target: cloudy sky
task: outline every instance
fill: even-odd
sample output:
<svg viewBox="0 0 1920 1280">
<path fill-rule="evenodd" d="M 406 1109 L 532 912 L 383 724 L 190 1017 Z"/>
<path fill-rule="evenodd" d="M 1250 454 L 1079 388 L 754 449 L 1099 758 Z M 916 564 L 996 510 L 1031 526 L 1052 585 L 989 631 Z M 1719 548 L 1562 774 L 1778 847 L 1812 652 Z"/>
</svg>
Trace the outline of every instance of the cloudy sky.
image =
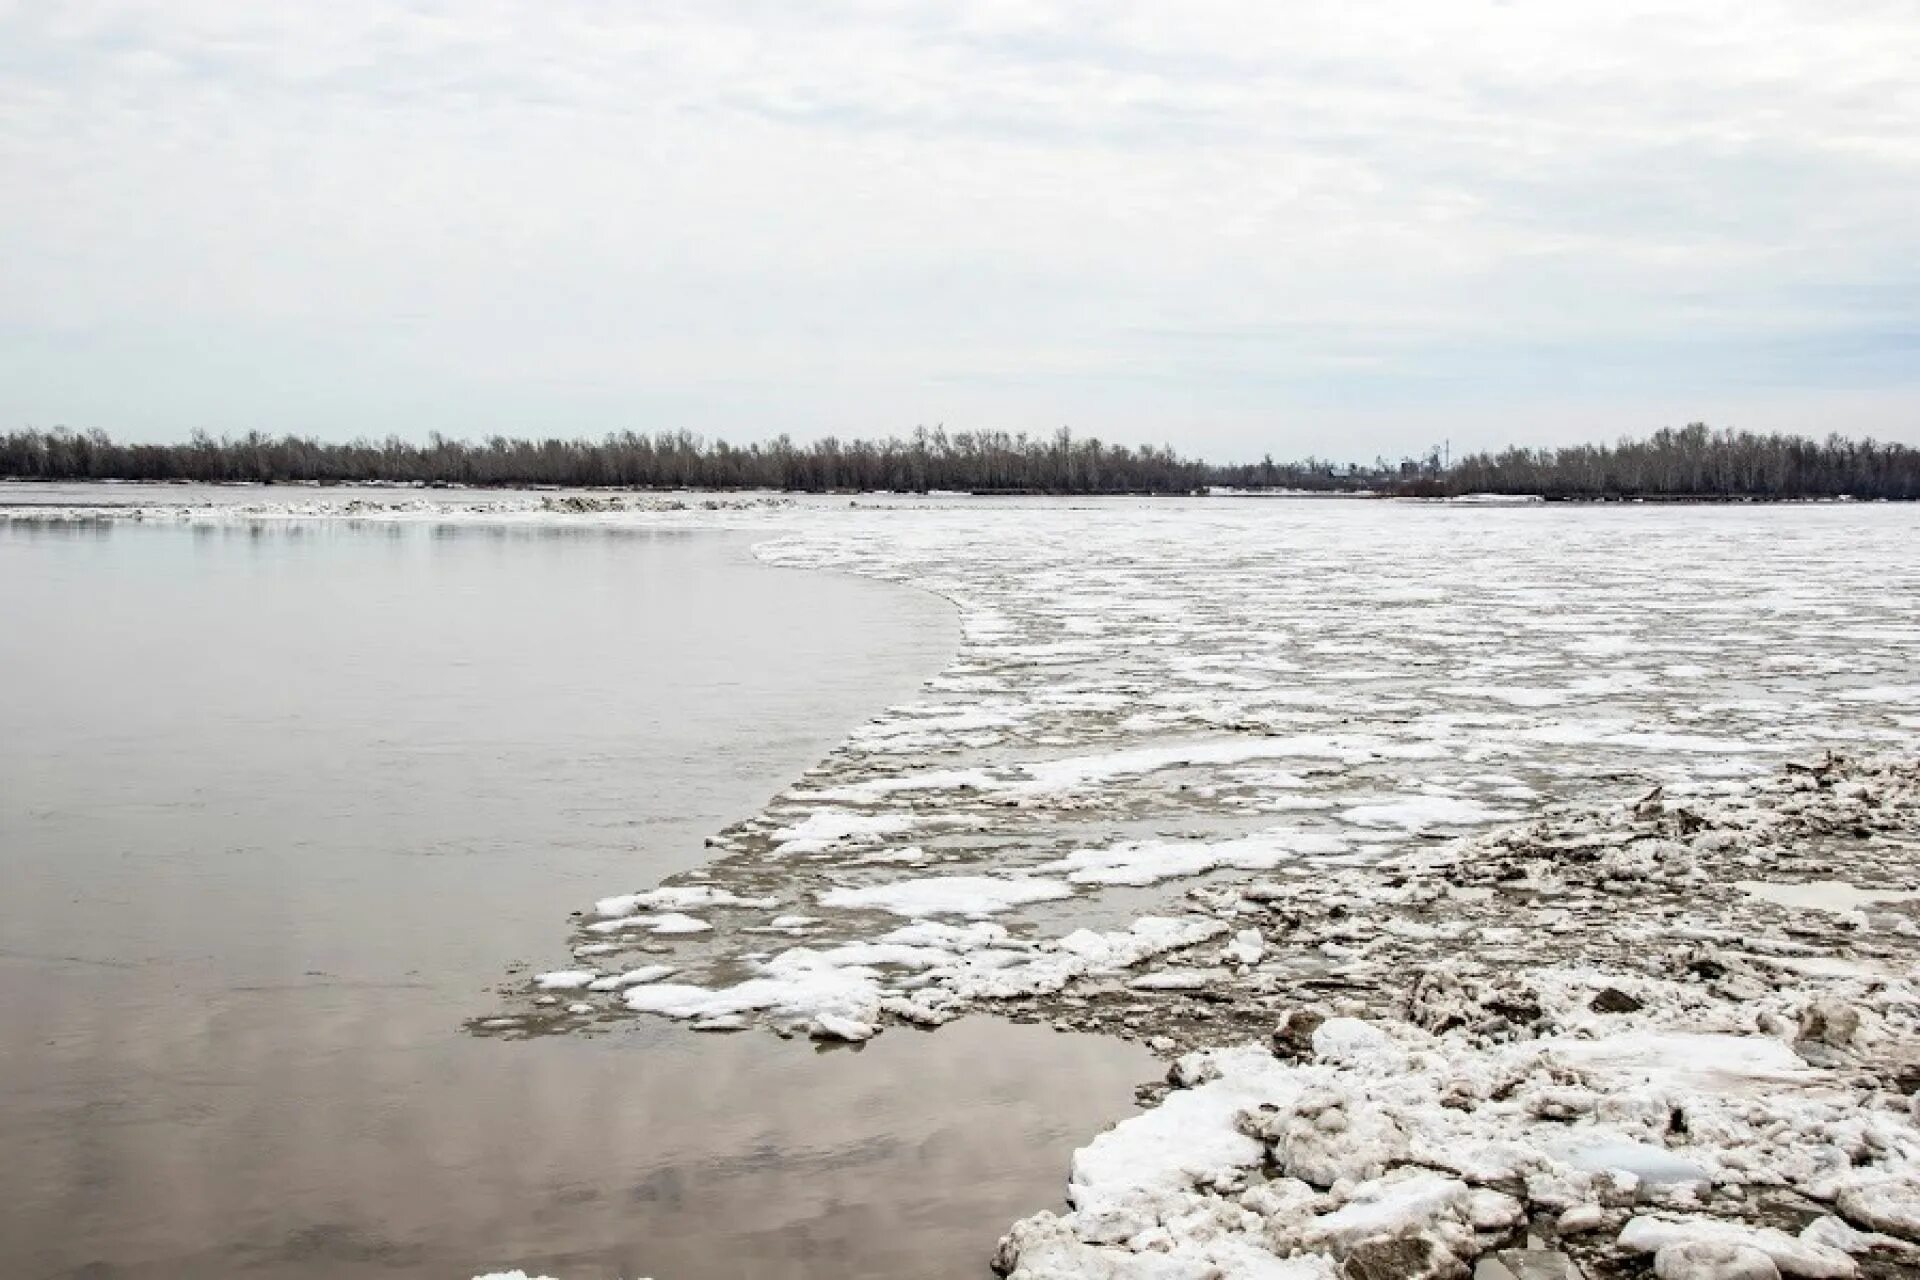
<svg viewBox="0 0 1920 1280">
<path fill-rule="evenodd" d="M 685 429 L 735 438 L 891 433 L 926 424 L 1079 432 L 1227 457 L 1316 453 L 1341 457 L 1614 436 L 1692 420 L 1920 441 L 1920 2 L 1693 0 L 1686 4 L 1159 0 L 1155 3 L 578 0 L 274 3 L 257 0 L 0 0 L 0 426 L 96 426 L 145 440 L 253 428 L 334 436 Z"/>
</svg>

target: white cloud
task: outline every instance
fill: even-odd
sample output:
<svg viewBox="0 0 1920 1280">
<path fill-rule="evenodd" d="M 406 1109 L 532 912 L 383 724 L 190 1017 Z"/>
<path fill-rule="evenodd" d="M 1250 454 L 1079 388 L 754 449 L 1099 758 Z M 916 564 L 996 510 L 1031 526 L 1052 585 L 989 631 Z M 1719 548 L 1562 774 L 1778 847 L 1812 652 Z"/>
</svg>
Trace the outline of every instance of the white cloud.
<svg viewBox="0 0 1920 1280">
<path fill-rule="evenodd" d="M 1604 4 L 846 4 L 356 3 L 95 3 L 0 7 L 0 422 L 66 422 L 165 437 L 197 425 L 358 433 L 685 427 L 730 435 L 890 432 L 926 420 L 1167 440 L 1216 454 L 1397 452 L 1448 431 L 1464 443 L 1608 434 L 1736 410 L 1743 425 L 1855 429 L 1920 440 L 1920 231 L 1920 30 L 1909 5 L 1697 3 L 1683 8 Z"/>
</svg>

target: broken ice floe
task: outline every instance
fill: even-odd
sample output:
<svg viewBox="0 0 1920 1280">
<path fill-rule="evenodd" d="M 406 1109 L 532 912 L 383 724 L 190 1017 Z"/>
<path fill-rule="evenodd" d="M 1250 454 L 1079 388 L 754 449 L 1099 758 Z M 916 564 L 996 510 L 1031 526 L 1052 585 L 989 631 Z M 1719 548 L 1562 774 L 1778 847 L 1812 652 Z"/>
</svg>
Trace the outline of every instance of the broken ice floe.
<svg viewBox="0 0 1920 1280">
<path fill-rule="evenodd" d="M 873 909 L 911 917 L 950 915 L 979 916 L 1002 912 L 1023 904 L 1069 897 L 1072 889 L 1061 881 L 1042 878 L 958 875 L 892 881 L 874 886 L 833 889 L 818 898 L 821 906 L 851 909 Z"/>
<path fill-rule="evenodd" d="M 1248 511 L 1226 506 L 965 508 L 907 503 L 830 510 L 799 504 L 755 553 L 772 564 L 850 572 L 937 592 L 958 606 L 962 645 L 918 698 L 889 707 L 755 815 L 717 837 L 718 859 L 667 888 L 703 886 L 735 895 L 739 904 L 655 903 L 712 925 L 702 932 L 657 936 L 633 913 L 587 925 L 640 951 L 666 944 L 684 983 L 718 989 L 756 975 L 746 953 L 801 930 L 816 949 L 874 940 L 889 914 L 990 915 L 1033 946 L 1087 924 L 1106 931 L 1154 905 L 1130 898 L 1144 887 L 1371 858 L 1536 813 L 1553 802 L 1663 784 L 1706 791 L 1763 773 L 1784 755 L 1840 741 L 1897 745 L 1915 737 L 1906 689 L 1920 660 L 1920 581 L 1898 552 L 1912 529 L 1874 515 L 1795 527 L 1792 565 L 1774 555 L 1779 530 L 1722 514 L 1658 513 L 1682 541 L 1658 542 L 1573 513 L 1443 513 L 1382 506 Z M 875 965 L 885 997 L 911 1000 L 937 980 L 924 967 Z M 696 517 L 749 528 L 768 517 L 729 510 Z M 1322 942 L 1329 963 L 1352 943 L 1332 936 Z"/>
<path fill-rule="evenodd" d="M 1165 1101 L 1094 1140 L 1074 1160 L 1067 1214 L 1041 1214 L 1014 1226 L 998 1264 L 1022 1280 L 1173 1274 L 1460 1276 L 1478 1259 L 1494 1277 L 1538 1266 L 1597 1278 L 1655 1273 L 1664 1277 L 1920 1275 L 1920 1137 L 1912 1091 L 1920 1081 L 1920 930 L 1905 913 L 1920 875 L 1911 841 L 1920 828 L 1920 762 L 1825 759 L 1714 798 L 1648 795 L 1626 805 L 1585 807 L 1363 868 L 1198 891 L 1194 901 L 1260 948 L 1252 964 L 1224 967 L 1202 948 L 1163 953 L 1118 991 L 1076 984 L 1080 1002 L 1037 1006 L 1068 1026 L 1117 1030 L 1165 1048 L 1208 1043 L 1177 1061 Z M 1797 884 L 1844 859 L 1870 912 L 1859 920 L 1746 893 L 1729 871 L 1764 872 L 1768 883 Z M 1529 1232 L 1553 1247 L 1518 1248 Z"/>
</svg>

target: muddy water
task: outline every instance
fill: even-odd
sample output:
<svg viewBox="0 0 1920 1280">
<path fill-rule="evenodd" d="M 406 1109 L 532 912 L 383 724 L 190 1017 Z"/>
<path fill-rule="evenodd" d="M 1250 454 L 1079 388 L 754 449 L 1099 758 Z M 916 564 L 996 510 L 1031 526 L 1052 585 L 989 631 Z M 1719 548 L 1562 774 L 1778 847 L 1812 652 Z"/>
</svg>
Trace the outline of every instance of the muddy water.
<svg viewBox="0 0 1920 1280">
<path fill-rule="evenodd" d="M 731 535 L 332 525 L 200 528 L 0 526 L 0 1273 L 8 1277 L 465 1276 L 499 1266 L 576 1277 L 976 1276 L 1005 1222 L 1058 1199 L 1067 1152 L 1126 1106 L 1149 1063 L 1126 1046 L 981 1021 L 830 1053 L 760 1034 L 710 1038 L 643 1021 L 594 1038 L 476 1039 L 461 1033 L 509 962 L 558 965 L 555 921 L 604 892 L 639 887 L 702 859 L 702 837 L 744 814 L 878 707 L 907 695 L 951 650 L 953 621 L 934 600 L 860 580 L 764 568 Z"/>
</svg>

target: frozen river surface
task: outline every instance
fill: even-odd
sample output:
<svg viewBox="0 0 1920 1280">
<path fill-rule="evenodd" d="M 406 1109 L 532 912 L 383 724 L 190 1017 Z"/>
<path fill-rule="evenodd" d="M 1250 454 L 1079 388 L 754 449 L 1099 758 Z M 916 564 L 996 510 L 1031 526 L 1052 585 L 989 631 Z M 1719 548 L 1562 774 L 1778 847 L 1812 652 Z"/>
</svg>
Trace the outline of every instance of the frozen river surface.
<svg viewBox="0 0 1920 1280">
<path fill-rule="evenodd" d="M 965 635 L 956 659 L 915 698 L 893 705 L 721 842 L 723 856 L 651 895 L 608 894 L 577 933 L 571 974 L 589 977 L 583 1001 L 520 1010 L 518 1026 L 589 1025 L 623 1008 L 700 1021 L 748 1019 L 856 1034 L 898 1018 L 930 1025 L 994 997 L 1038 991 L 1193 939 L 1190 931 L 1152 916 L 1197 881 L 1317 858 L 1346 864 L 1538 813 L 1556 802 L 1601 800 L 1768 773 L 1793 752 L 1884 749 L 1920 739 L 1920 510 L 1913 507 L 1485 507 L 1366 502 L 1213 499 L 1170 503 L 893 504 L 842 512 L 800 508 L 797 528 L 757 547 L 762 559 L 912 583 L 957 603 Z M 625 985 L 638 961 L 680 970 L 665 981 Z"/>
</svg>

